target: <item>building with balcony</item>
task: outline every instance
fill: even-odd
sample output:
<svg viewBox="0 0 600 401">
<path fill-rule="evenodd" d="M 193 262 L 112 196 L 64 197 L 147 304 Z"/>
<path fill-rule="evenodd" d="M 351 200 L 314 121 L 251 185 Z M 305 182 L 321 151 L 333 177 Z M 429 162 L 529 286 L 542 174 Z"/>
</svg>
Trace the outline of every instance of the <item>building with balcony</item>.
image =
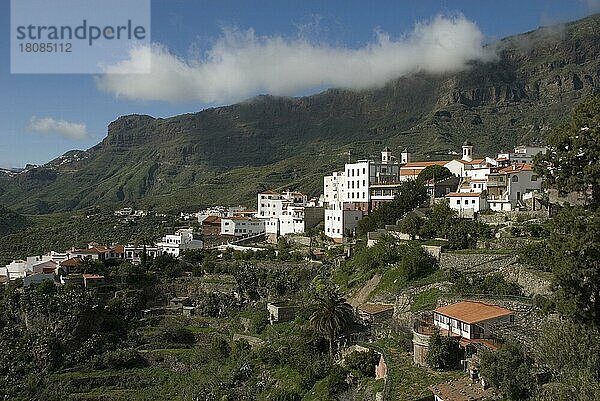
<svg viewBox="0 0 600 401">
<path fill-rule="evenodd" d="M 472 345 L 476 347 L 484 347 L 490 349 L 496 349 L 501 345 L 501 341 L 494 335 L 494 327 L 514 323 L 514 314 L 511 310 L 495 305 L 477 301 L 462 301 L 435 309 L 432 313 L 416 321 L 413 328 L 413 358 L 415 363 L 422 366 L 426 366 L 426 357 L 429 347 L 429 339 L 436 330 L 443 336 L 457 337 L 462 348 Z"/>
</svg>

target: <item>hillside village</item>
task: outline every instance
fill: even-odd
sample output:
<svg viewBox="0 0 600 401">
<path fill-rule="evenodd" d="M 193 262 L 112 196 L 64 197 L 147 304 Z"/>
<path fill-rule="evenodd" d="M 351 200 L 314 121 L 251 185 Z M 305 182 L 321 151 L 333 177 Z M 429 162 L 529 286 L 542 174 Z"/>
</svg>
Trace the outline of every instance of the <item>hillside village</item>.
<svg viewBox="0 0 600 401">
<path fill-rule="evenodd" d="M 181 213 L 180 222 L 193 223 L 196 228 L 181 228 L 153 243 L 141 244 L 105 244 L 91 243 L 86 247 L 57 251 L 12 262 L 0 269 L 0 280 L 5 283 L 22 280 L 24 288 L 47 281 L 60 285 L 78 285 L 84 288 L 110 292 L 112 278 L 90 271 L 95 263 L 143 265 L 166 256 L 177 260 L 190 252 L 221 252 L 219 258 L 230 252 L 257 254 L 274 249 L 273 257 L 290 252 L 280 245 L 287 244 L 296 259 L 321 264 L 339 247 L 342 255 L 351 256 L 356 246 L 360 222 L 378 209 L 401 196 L 402 184 L 408 182 L 421 182 L 426 192 L 425 200 L 410 216 L 425 216 L 437 205 L 443 205 L 458 219 L 489 223 L 497 227 L 517 227 L 526 220 L 540 222 L 549 217 L 549 197 L 533 167 L 534 157 L 547 151 L 542 147 L 518 146 L 513 151 L 499 154 L 495 157 L 475 158 L 473 143 L 466 141 L 462 147 L 462 158 L 448 161 L 413 161 L 409 152 L 404 149 L 398 159 L 389 148 L 382 149 L 380 160 L 366 159 L 346 164 L 342 170 L 323 177 L 323 195 L 309 199 L 308 195 L 288 190 L 281 192 L 269 190 L 258 193 L 256 208 L 216 206 L 196 213 Z M 531 295 L 548 295 L 550 283 L 544 275 L 533 272 L 517 262 L 516 251 L 498 254 L 484 248 L 495 241 L 492 237 L 474 254 L 447 253 L 443 239 L 423 243 L 421 247 L 441 270 L 455 274 L 502 274 L 494 279 L 513 283 L 518 290 L 498 296 L 491 293 L 462 296 L 444 296 L 449 284 L 441 282 L 401 291 L 375 291 L 385 273 L 376 273 L 362 288 L 350 289 L 349 299 L 357 318 L 369 331 L 346 341 L 340 350 L 356 347 L 357 342 L 372 341 L 389 336 L 392 327 L 403 324 L 412 334 L 412 362 L 419 367 L 430 367 L 428 356 L 432 335 L 458 339 L 457 361 L 468 375 L 445 382 L 436 382 L 427 388 L 438 401 L 492 400 L 495 393 L 479 375 L 478 349 L 498 350 L 507 339 L 529 343 L 542 321 L 535 316 Z M 196 296 L 175 291 L 164 305 L 156 305 L 144 311 L 144 317 L 159 314 L 202 315 Z M 401 220 L 367 233 L 367 247 L 375 249 L 379 241 L 419 239 L 419 235 L 404 229 Z M 294 320 L 297 307 L 294 302 L 272 299 L 266 306 L 271 324 Z M 388 380 L 386 354 L 377 348 L 379 358 L 374 370 L 376 379 Z M 128 221 L 145 217 L 149 212 L 125 208 L 114 212 L 115 217 Z M 419 297 L 433 295 L 424 309 L 414 307 Z M 239 339 L 258 341 L 255 337 L 242 335 Z M 371 348 L 362 346 L 359 352 L 367 352 Z M 497 241 L 502 242 L 502 234 L 498 230 Z M 523 239 L 515 238 L 513 245 Z"/>
</svg>

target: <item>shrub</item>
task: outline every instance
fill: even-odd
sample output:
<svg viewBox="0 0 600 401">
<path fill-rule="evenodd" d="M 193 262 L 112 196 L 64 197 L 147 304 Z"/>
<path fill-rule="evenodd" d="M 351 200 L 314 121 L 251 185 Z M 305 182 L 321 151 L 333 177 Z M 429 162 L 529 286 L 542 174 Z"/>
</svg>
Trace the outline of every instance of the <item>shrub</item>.
<svg viewBox="0 0 600 401">
<path fill-rule="evenodd" d="M 196 342 L 195 335 L 191 331 L 180 323 L 174 324 L 166 324 L 161 327 L 157 337 L 162 341 L 167 343 L 180 344 L 190 344 Z"/>
<path fill-rule="evenodd" d="M 429 366 L 436 369 L 451 369 L 457 366 L 460 353 L 460 348 L 457 340 L 453 337 L 441 336 L 437 330 L 431 335 L 429 342 L 429 347 L 426 359 Z"/>
<path fill-rule="evenodd" d="M 228 358 L 231 352 L 231 348 L 228 342 L 223 337 L 219 336 L 214 336 L 211 342 L 210 346 L 213 353 L 219 357 L 224 358 Z"/>
<path fill-rule="evenodd" d="M 373 350 L 366 351 L 368 352 L 355 351 L 350 354 L 344 358 L 344 363 L 346 367 L 354 373 L 360 376 L 369 377 L 375 377 L 375 368 L 379 362 L 380 356 Z"/>
<path fill-rule="evenodd" d="M 121 349 L 114 351 L 109 351 L 97 356 L 92 360 L 92 364 L 95 369 L 127 369 L 146 366 L 147 362 L 139 352 L 133 349 Z"/>
</svg>

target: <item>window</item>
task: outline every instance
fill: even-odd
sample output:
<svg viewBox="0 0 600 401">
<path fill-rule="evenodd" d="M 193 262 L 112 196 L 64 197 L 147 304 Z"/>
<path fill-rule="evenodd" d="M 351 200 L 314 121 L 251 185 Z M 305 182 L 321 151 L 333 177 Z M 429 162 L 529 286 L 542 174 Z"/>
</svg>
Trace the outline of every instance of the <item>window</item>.
<svg viewBox="0 0 600 401">
<path fill-rule="evenodd" d="M 366 170 L 363 166 L 363 170 L 362 173 L 365 174 L 366 174 Z"/>
<path fill-rule="evenodd" d="M 464 202 L 465 205 L 468 205 L 468 199 L 465 199 Z"/>
<path fill-rule="evenodd" d="M 460 205 L 460 199 L 458 199 L 457 201 L 456 199 L 456 204 L 459 205 Z"/>
<path fill-rule="evenodd" d="M 517 175 L 514 175 L 511 180 L 513 182 L 518 182 L 519 180 Z"/>
<path fill-rule="evenodd" d="M 531 181 L 537 181 L 538 177 L 537 175 L 532 175 L 531 177 Z"/>
<path fill-rule="evenodd" d="M 474 198 L 472 201 L 472 204 L 475 204 L 476 203 Z"/>
</svg>

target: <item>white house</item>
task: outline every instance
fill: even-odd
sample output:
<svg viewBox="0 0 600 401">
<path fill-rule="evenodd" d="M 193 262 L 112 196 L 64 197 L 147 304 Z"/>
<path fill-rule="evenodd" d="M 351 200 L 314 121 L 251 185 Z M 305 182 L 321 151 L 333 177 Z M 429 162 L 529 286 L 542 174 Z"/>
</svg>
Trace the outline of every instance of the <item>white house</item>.
<svg viewBox="0 0 600 401">
<path fill-rule="evenodd" d="M 542 153 L 543 154 L 547 151 L 546 147 L 519 145 L 514 148 L 513 152 L 503 152 L 498 154 L 496 159 L 500 164 L 505 166 L 511 164 L 517 163 L 524 164 L 530 164 L 533 162 L 533 158 L 538 154 Z"/>
<path fill-rule="evenodd" d="M 529 164 L 512 164 L 488 175 L 487 187 L 488 195 L 487 199 L 491 210 L 499 211 L 507 211 L 514 210 L 522 204 L 524 194 L 532 192 L 537 192 L 541 191 L 542 180 L 533 170 L 533 165 Z"/>
<path fill-rule="evenodd" d="M 221 218 L 221 235 L 226 235 L 240 237 L 246 237 L 260 234 L 265 232 L 265 219 L 260 219 L 248 217 L 240 217 L 232 216 L 232 217 Z"/>
<path fill-rule="evenodd" d="M 307 195 L 297 192 L 285 191 L 287 192 L 279 193 L 272 191 L 266 191 L 258 194 L 258 210 L 256 217 L 264 221 L 264 228 L 268 241 L 275 242 L 279 236 L 283 236 L 289 234 L 303 233 L 308 229 L 315 226 L 323 220 L 323 207 L 317 206 L 318 202 L 313 198 L 309 203 Z M 326 189 L 331 189 L 325 179 Z M 331 185 L 337 185 L 337 177 Z M 240 230 L 247 229 L 241 225 Z"/>
<path fill-rule="evenodd" d="M 154 258 L 160 254 L 158 246 L 150 245 L 143 245 L 129 244 L 124 246 L 124 259 L 134 264 L 137 264 L 141 263 L 144 251 L 146 252 L 146 256 L 149 260 Z"/>
<path fill-rule="evenodd" d="M 458 211 L 459 216 L 464 217 L 473 217 L 475 213 L 488 209 L 487 199 L 485 193 L 486 192 L 454 192 L 446 195 L 451 209 Z"/>
<path fill-rule="evenodd" d="M 175 234 L 167 235 L 161 239 L 161 241 L 156 244 L 159 254 L 168 254 L 174 257 L 179 257 L 181 252 L 182 251 L 190 249 L 199 249 L 203 247 L 202 241 L 194 239 L 191 227 L 190 229 L 183 229 L 177 230 Z"/>
<path fill-rule="evenodd" d="M 434 325 L 441 329 L 469 340 L 482 339 L 489 337 L 491 324 L 510 323 L 514 322 L 514 315 L 511 310 L 494 305 L 476 301 L 463 301 L 438 308 L 433 311 L 433 321 Z"/>
<path fill-rule="evenodd" d="M 359 222 L 363 216 L 363 212 L 359 210 L 345 210 L 340 207 L 333 209 L 325 209 L 325 222 L 324 227 L 325 235 L 337 242 L 342 242 L 343 238 L 354 234 Z"/>
</svg>

